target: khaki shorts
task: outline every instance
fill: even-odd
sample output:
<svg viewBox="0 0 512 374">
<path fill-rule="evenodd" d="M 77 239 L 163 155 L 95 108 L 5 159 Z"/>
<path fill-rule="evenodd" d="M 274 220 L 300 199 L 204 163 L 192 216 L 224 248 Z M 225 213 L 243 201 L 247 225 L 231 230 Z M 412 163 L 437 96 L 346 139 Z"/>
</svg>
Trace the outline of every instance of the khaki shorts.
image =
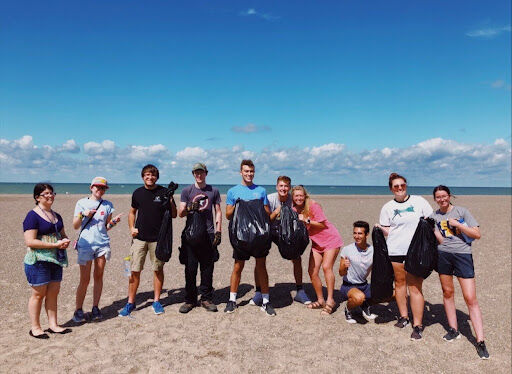
<svg viewBox="0 0 512 374">
<path fill-rule="evenodd" d="M 131 247 L 131 271 L 139 272 L 143 270 L 146 257 L 147 253 L 149 252 L 151 262 L 153 266 L 152 267 L 154 271 L 162 270 L 165 263 L 157 259 L 155 253 L 157 242 L 150 242 L 142 241 L 134 238 Z"/>
</svg>

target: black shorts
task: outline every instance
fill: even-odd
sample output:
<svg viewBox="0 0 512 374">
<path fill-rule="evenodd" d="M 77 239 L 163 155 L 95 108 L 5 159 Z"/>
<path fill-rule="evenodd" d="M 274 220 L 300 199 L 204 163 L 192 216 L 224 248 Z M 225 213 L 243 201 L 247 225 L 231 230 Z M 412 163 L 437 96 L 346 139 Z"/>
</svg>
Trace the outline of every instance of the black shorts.
<svg viewBox="0 0 512 374">
<path fill-rule="evenodd" d="M 438 273 L 445 275 L 453 275 L 460 278 L 464 278 L 469 279 L 474 278 L 474 266 L 473 261 L 472 254 L 468 253 L 463 254 L 457 253 L 451 253 L 443 251 L 438 251 Z"/>
<path fill-rule="evenodd" d="M 245 252 L 239 251 L 235 249 L 233 249 L 233 259 L 243 261 L 247 261 L 251 258 L 249 257 L 255 257 L 250 255 Z M 258 258 L 263 258 L 268 256 L 270 248 L 267 248 L 266 251 L 263 252 L 262 255 L 257 257 Z"/>
<path fill-rule="evenodd" d="M 405 262 L 406 257 L 405 255 L 403 256 L 397 255 L 399 256 L 389 256 L 391 262 L 400 263 L 404 264 Z"/>
</svg>

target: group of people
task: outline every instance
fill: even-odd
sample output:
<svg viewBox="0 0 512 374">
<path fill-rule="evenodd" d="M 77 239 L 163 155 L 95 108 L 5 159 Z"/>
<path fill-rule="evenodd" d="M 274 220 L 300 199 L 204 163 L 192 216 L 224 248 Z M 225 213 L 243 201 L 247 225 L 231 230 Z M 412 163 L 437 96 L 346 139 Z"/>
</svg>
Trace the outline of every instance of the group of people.
<svg viewBox="0 0 512 374">
<path fill-rule="evenodd" d="M 438 270 L 449 327 L 444 340 L 453 341 L 459 338 L 454 297 L 453 275 L 458 278 L 476 335 L 478 355 L 484 359 L 489 358 L 484 339 L 482 317 L 477 300 L 471 246 L 472 240 L 480 238 L 479 225 L 466 208 L 451 205 L 452 196 L 448 187 L 440 185 L 432 192 L 439 207 L 435 212 L 423 197 L 408 194 L 406 178 L 393 172 L 389 178 L 389 188 L 395 197 L 383 206 L 377 226 L 385 235 L 394 275 L 395 297 L 399 314 L 395 327 L 404 328 L 409 324 L 407 301 L 408 293 L 413 318 L 411 340 L 422 340 L 424 300 L 422 290 L 423 279 L 407 272 L 404 265 L 407 252 L 420 218 L 432 218 L 436 222 L 434 233 L 439 243 Z M 206 183 L 208 169 L 204 163 L 196 163 L 191 170 L 195 182 L 182 190 L 179 206 L 165 187 L 158 185 L 159 171 L 154 165 L 145 165 L 141 172 L 143 186 L 133 191 L 128 223 L 132 238 L 130 272 L 127 302 L 118 315 L 128 317 L 136 308 L 135 299 L 148 252 L 153 272 L 154 296 L 152 307 L 155 314 L 165 313 L 160 298 L 164 280 L 164 262 L 157 257 L 158 236 L 164 213 L 168 211 L 171 217 L 188 217 L 179 250 L 179 261 L 185 266 L 185 303 L 179 307 L 179 313 L 187 313 L 199 305 L 209 312 L 217 312 L 217 307 L 213 302 L 213 279 L 214 263 L 218 260 L 222 226 L 221 199 L 218 189 Z M 238 200 L 260 200 L 270 221 L 270 239 L 278 245 L 281 210 L 285 205 L 295 211 L 299 221 L 306 227 L 311 243 L 308 271 L 316 298 L 313 302 L 304 290 L 301 255 L 291 259 L 296 286 L 295 300 L 310 309 L 319 309 L 324 316 L 331 314 L 336 305 L 334 297 L 335 278 L 334 265 L 341 249 L 339 273 L 343 278 L 340 294 L 345 306 L 345 321 L 355 323 L 354 314 L 359 312 L 368 320 L 377 318 L 370 310 L 372 302 L 370 285 L 367 280 L 372 269 L 373 247 L 367 241 L 371 226 L 365 221 L 356 221 L 353 225 L 354 243 L 345 246 L 337 229 L 326 217 L 320 205 L 312 199 L 302 184 L 292 187 L 290 177 L 284 176 L 277 177 L 276 192 L 267 195 L 266 189 L 254 183 L 255 167 L 251 160 L 242 160 L 240 167 L 241 182 L 227 191 L 225 215 L 230 222 L 236 218 Z M 52 185 L 41 182 L 34 187 L 35 208 L 28 213 L 23 223 L 27 253 L 24 260 L 27 279 L 33 290 L 28 306 L 31 323 L 30 336 L 47 340 L 50 334 L 65 334 L 72 331 L 57 324 L 57 298 L 62 278 L 62 267 L 67 265 L 67 251 L 70 245 L 61 216 L 52 210 L 55 195 Z M 102 319 L 99 306 L 105 262 L 111 257 L 108 233 L 121 219 L 121 213 L 115 216 L 112 203 L 102 198 L 109 186 L 105 177 L 95 177 L 90 186 L 91 196 L 77 201 L 72 226 L 80 230 L 74 246 L 78 253 L 80 280 L 76 293 L 76 309 L 73 316 L 74 322 L 85 322 L 87 318 Z M 277 315 L 270 301 L 266 259 L 271 247 L 270 240 L 257 254 L 254 271 L 255 292 L 249 304 L 257 306 L 268 316 Z M 224 313 L 234 313 L 237 308 L 237 293 L 245 263 L 251 256 L 233 246 L 234 264 L 230 279 L 230 291 Z M 205 217 L 206 240 L 191 242 L 184 233 L 198 211 Z M 83 305 L 94 262 L 93 306 L 90 314 L 83 313 Z M 39 318 L 43 300 L 48 317 L 49 328 L 43 332 Z M 319 269 L 323 270 L 328 298 L 324 297 Z M 200 268 L 200 285 L 195 281 Z"/>
</svg>

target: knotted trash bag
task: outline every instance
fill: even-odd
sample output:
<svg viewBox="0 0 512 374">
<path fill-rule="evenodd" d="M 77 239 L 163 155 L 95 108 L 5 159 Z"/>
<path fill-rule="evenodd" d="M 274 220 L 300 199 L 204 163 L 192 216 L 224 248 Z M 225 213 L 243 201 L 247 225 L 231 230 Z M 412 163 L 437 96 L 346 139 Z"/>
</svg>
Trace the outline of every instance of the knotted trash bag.
<svg viewBox="0 0 512 374">
<path fill-rule="evenodd" d="M 186 225 L 184 229 L 184 234 L 183 236 L 187 244 L 193 247 L 198 247 L 203 246 L 208 243 L 209 239 L 207 229 L 206 218 L 205 214 L 209 211 L 193 211 L 188 214 Z"/>
<path fill-rule="evenodd" d="M 250 256 L 257 257 L 263 257 L 271 246 L 270 229 L 270 222 L 269 217 L 264 208 L 263 202 L 258 199 L 246 201 L 238 199 L 235 204 L 233 216 L 229 223 L 229 237 L 232 247 L 236 250 Z"/>
<path fill-rule="evenodd" d="M 163 216 L 157 240 L 157 244 L 155 252 L 157 259 L 164 262 L 168 262 L 171 257 L 172 253 L 172 222 L 170 202 L 175 190 L 178 188 L 178 184 L 173 183 L 175 182 L 170 182 L 163 196 L 162 204 L 166 209 Z"/>
<path fill-rule="evenodd" d="M 309 236 L 305 224 L 299 218 L 297 213 L 287 205 L 282 205 L 280 212 L 280 220 L 278 228 L 278 248 L 281 255 L 284 259 L 291 260 L 299 258 L 304 252 L 309 243 Z"/>
<path fill-rule="evenodd" d="M 393 294 L 393 290 L 394 274 L 391 262 L 389 258 L 387 244 L 382 230 L 378 227 L 374 227 L 372 231 L 372 241 L 374 250 L 373 255 L 373 262 L 371 276 L 371 300 L 377 303 L 389 300 Z"/>
<path fill-rule="evenodd" d="M 408 250 L 405 262 L 405 270 L 409 273 L 422 278 L 425 279 L 431 274 L 433 270 L 437 269 L 438 256 L 437 241 L 434 232 L 435 221 L 430 218 L 420 218 L 418 225 L 414 234 Z"/>
</svg>

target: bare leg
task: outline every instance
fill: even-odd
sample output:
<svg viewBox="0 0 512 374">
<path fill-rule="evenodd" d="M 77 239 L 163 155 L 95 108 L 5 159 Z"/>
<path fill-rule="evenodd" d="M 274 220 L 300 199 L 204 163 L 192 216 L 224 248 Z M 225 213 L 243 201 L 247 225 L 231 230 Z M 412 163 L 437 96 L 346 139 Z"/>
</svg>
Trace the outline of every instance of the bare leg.
<svg viewBox="0 0 512 374">
<path fill-rule="evenodd" d="M 234 266 L 233 269 L 230 280 L 230 292 L 236 293 L 238 289 L 240 282 L 242 271 L 244 267 L 245 263 L 245 261 L 241 260 L 235 260 Z"/>
<path fill-rule="evenodd" d="M 268 294 L 269 292 L 269 284 L 268 275 L 266 267 L 266 257 L 263 257 L 259 258 L 255 258 L 255 270 L 257 273 L 257 277 L 260 283 L 261 290 L 263 294 Z"/>
<path fill-rule="evenodd" d="M 256 266 L 254 267 L 254 271 L 255 287 L 257 288 L 261 288 L 261 284 L 258 278 L 258 272 Z"/>
<path fill-rule="evenodd" d="M 161 270 L 154 271 L 153 283 L 154 285 L 154 301 L 159 301 L 164 282 L 164 273 L 163 269 L 159 269 Z"/>
<path fill-rule="evenodd" d="M 98 306 L 102 292 L 103 284 L 103 278 L 104 270 L 106 262 L 105 256 L 101 256 L 101 257 L 94 259 L 94 270 L 93 275 L 94 279 L 93 294 L 93 306 Z"/>
<path fill-rule="evenodd" d="M 403 263 L 392 262 L 394 272 L 395 282 L 395 297 L 396 301 L 399 311 L 401 317 L 408 318 L 407 301 L 406 273 L 404 267 Z"/>
<path fill-rule="evenodd" d="M 131 303 L 135 303 L 135 299 L 137 291 L 140 281 L 140 272 L 138 272 L 132 271 L 129 279 L 128 298 L 128 302 Z"/>
<path fill-rule="evenodd" d="M 47 285 L 40 286 L 32 286 L 32 293 L 28 303 L 28 310 L 30 318 L 31 324 L 31 330 L 34 335 L 39 335 L 43 333 L 40 323 L 40 314 L 42 306 L 43 299 L 45 298 L 47 291 Z"/>
<path fill-rule="evenodd" d="M 57 318 L 57 302 L 58 294 L 60 290 L 60 282 L 50 282 L 47 288 L 47 292 L 45 302 L 45 307 L 48 318 L 49 326 L 54 332 L 61 332 L 65 329 L 58 325 Z"/>
<path fill-rule="evenodd" d="M 90 280 L 90 273 L 92 261 L 88 261 L 85 265 L 79 265 L 80 271 L 80 279 L 79 284 L 76 291 L 76 305 L 75 310 L 82 309 L 87 290 Z"/>
<path fill-rule="evenodd" d="M 347 294 L 348 298 L 347 304 L 347 308 L 350 310 L 362 305 L 365 300 L 365 294 L 360 290 L 355 287 L 349 290 Z"/>
<path fill-rule="evenodd" d="M 456 310 L 454 298 L 454 291 L 453 276 L 451 275 L 440 274 L 439 276 L 442 288 L 443 294 L 443 302 L 445 311 L 447 318 L 448 323 L 451 328 L 458 330 L 458 325 L 456 315 Z"/>
<path fill-rule="evenodd" d="M 328 297 L 327 295 L 327 304 L 334 306 L 335 304 L 334 298 L 333 296 L 334 292 L 335 280 L 335 276 L 333 270 L 334 263 L 336 259 L 339 252 L 339 248 L 326 251 L 323 254 L 322 267 L 324 275 L 326 281 Z"/>
<path fill-rule="evenodd" d="M 466 279 L 462 278 L 458 278 L 463 294 L 464 298 L 469 310 L 469 315 L 474 329 L 476 334 L 477 342 L 483 341 L 484 339 L 483 323 L 481 311 L 477 300 L 476 293 L 476 284 L 474 278 Z"/>
<path fill-rule="evenodd" d="M 316 294 L 318 303 L 323 305 L 325 302 L 323 294 L 322 284 L 319 275 L 319 273 L 322 261 L 322 255 L 312 250 L 310 253 L 308 270 L 312 284 Z"/>
<path fill-rule="evenodd" d="M 407 286 L 409 291 L 410 299 L 411 310 L 413 315 L 413 326 L 421 326 L 422 324 L 424 309 L 424 297 L 422 292 L 422 288 L 423 278 L 414 275 L 406 272 L 406 278 Z"/>
<path fill-rule="evenodd" d="M 303 275 L 302 266 L 301 257 L 300 257 L 297 259 L 292 260 L 293 266 L 294 277 L 295 279 L 296 285 L 302 285 L 303 281 Z"/>
</svg>

